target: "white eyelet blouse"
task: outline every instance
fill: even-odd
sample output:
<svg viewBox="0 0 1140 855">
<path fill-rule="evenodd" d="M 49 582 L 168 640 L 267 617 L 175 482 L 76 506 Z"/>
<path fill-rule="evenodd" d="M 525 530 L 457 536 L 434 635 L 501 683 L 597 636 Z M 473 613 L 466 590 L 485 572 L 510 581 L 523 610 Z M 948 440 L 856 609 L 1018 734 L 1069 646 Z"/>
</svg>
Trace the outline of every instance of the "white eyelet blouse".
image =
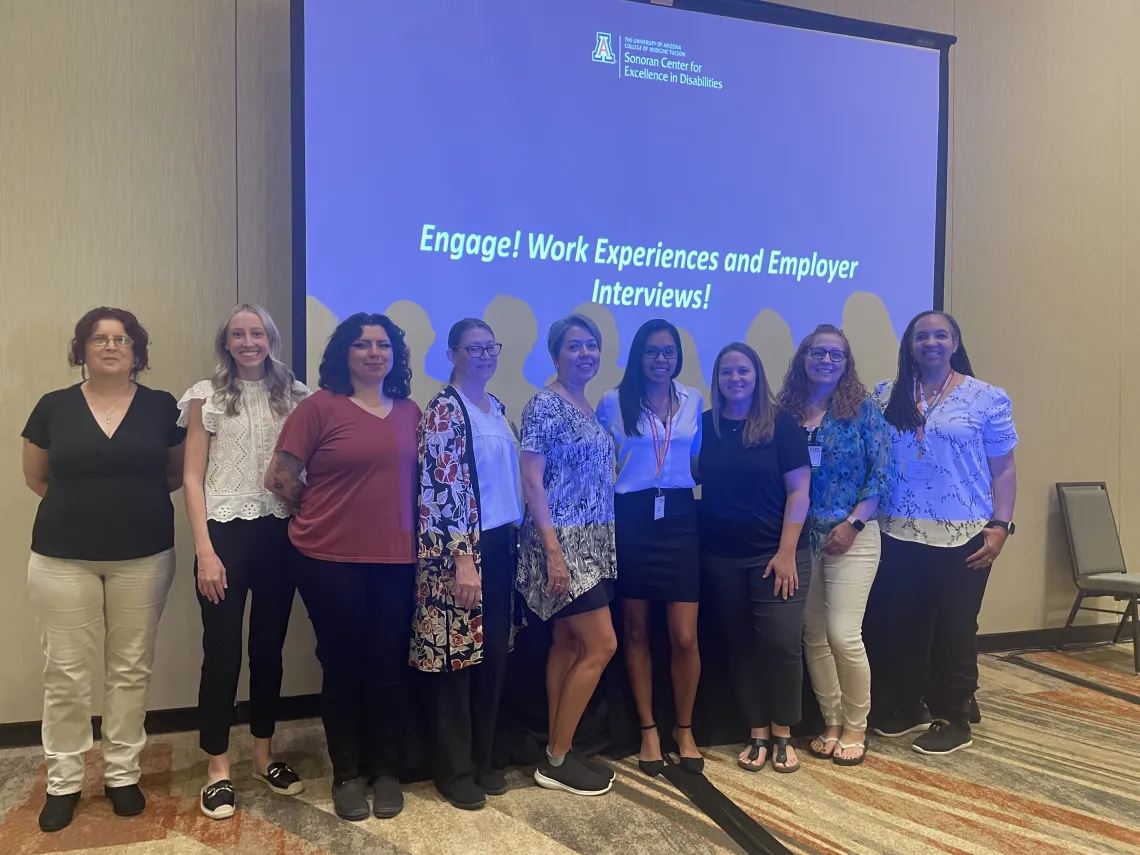
<svg viewBox="0 0 1140 855">
<path fill-rule="evenodd" d="M 205 482 L 207 519 L 219 522 L 241 519 L 249 520 L 271 515 L 282 519 L 290 517 L 289 505 L 263 488 L 263 480 L 286 417 L 278 415 L 272 408 L 264 381 L 238 381 L 241 391 L 239 412 L 230 416 L 215 400 L 212 380 L 203 380 L 191 387 L 178 402 L 180 412 L 178 425 L 187 427 L 190 402 L 201 399 L 203 425 L 211 437 Z M 292 392 L 293 406 L 311 393 L 303 383 L 295 382 Z"/>
</svg>

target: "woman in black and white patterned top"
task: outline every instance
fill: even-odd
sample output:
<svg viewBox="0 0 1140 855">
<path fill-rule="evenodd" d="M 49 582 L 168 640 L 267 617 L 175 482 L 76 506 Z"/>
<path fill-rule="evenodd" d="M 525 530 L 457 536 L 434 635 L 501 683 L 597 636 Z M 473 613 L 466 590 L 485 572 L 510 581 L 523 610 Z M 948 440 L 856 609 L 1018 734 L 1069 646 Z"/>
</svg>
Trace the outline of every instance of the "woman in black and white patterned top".
<svg viewBox="0 0 1140 855">
<path fill-rule="evenodd" d="M 880 642 L 871 663 L 875 729 L 882 736 L 898 736 L 926 729 L 912 746 L 923 754 L 946 754 L 971 745 L 970 708 L 978 677 L 976 650 L 977 620 L 991 567 L 1014 529 L 1012 520 L 1016 495 L 1014 449 L 1018 442 L 1010 400 L 1003 390 L 975 379 L 957 322 L 948 314 L 929 310 L 910 321 L 900 345 L 898 378 L 875 389 L 892 434 L 893 450 L 901 477 L 881 510 L 882 558 L 868 608 L 868 626 Z M 923 709 L 923 685 L 929 680 Z"/>
<path fill-rule="evenodd" d="M 575 729 L 617 645 L 608 607 L 616 574 L 613 485 L 614 445 L 607 431 L 600 425 L 584 393 L 600 366 L 601 336 L 594 322 L 584 316 L 574 315 L 552 325 L 547 344 L 557 370 L 557 379 L 527 402 L 521 421 L 522 478 L 528 506 L 520 537 L 517 586 L 531 610 L 543 620 L 555 619 L 546 677 L 550 723 L 546 758 L 534 774 L 538 785 L 581 795 L 601 795 L 612 787 L 612 772 L 571 751 Z"/>
<path fill-rule="evenodd" d="M 200 809 L 208 818 L 226 819 L 235 812 L 235 793 L 230 779 L 229 740 L 242 657 L 243 626 L 247 594 L 253 595 L 249 631 L 250 701 L 253 775 L 280 794 L 296 795 L 305 789 L 299 777 L 286 763 L 272 759 L 271 748 L 283 672 L 282 652 L 294 599 L 293 551 L 286 532 L 292 508 L 263 487 L 264 476 L 285 419 L 309 391 L 280 359 L 281 338 L 271 316 L 259 306 L 244 303 L 231 310 L 218 329 L 215 344 L 220 366 L 213 378 L 195 383 L 180 400 L 179 425 L 188 428 L 184 475 L 187 512 L 195 541 L 195 574 L 203 627 L 203 663 L 199 693 L 200 746 L 209 758 L 206 782 L 200 794 Z"/>
</svg>

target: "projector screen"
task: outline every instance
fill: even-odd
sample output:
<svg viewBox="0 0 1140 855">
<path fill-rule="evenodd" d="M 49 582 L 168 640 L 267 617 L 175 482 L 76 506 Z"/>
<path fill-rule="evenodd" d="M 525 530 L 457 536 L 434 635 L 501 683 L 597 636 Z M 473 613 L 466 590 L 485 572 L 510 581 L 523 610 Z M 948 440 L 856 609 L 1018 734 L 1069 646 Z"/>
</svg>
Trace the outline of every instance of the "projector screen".
<svg viewBox="0 0 1140 855">
<path fill-rule="evenodd" d="M 822 321 L 844 326 L 867 384 L 893 374 L 899 336 L 912 314 L 940 302 L 944 191 L 943 74 L 948 38 L 882 28 L 894 41 L 713 14 L 727 3 L 692 3 L 698 12 L 624 0 L 511 0 L 386 2 L 341 0 L 307 4 L 293 22 L 303 61 L 295 73 L 295 168 L 303 170 L 303 192 L 295 192 L 295 281 L 304 325 L 297 368 L 314 384 L 323 342 L 338 320 L 358 311 L 386 312 L 406 330 L 413 355 L 413 396 L 422 406 L 448 375 L 446 332 L 461 317 L 487 319 L 504 345 L 493 390 L 517 419 L 522 403 L 553 374 L 545 343 L 549 323 L 576 310 L 590 315 L 603 331 L 603 370 L 590 389 L 594 399 L 619 380 L 634 331 L 648 318 L 665 317 L 681 329 L 685 369 L 680 380 L 707 392 L 713 360 L 724 343 L 745 339 L 760 351 L 770 382 L 777 386 L 799 339 Z M 845 20 L 796 12 L 796 20 L 841 30 Z M 756 3 L 752 17 L 772 17 L 772 8 Z"/>
</svg>

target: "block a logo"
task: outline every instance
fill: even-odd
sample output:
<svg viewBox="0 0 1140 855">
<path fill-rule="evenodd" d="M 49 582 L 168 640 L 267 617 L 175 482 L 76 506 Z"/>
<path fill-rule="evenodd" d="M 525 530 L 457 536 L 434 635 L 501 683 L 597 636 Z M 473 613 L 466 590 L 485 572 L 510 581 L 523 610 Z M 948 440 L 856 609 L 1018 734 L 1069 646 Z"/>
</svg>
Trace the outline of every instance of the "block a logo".
<svg viewBox="0 0 1140 855">
<path fill-rule="evenodd" d="M 596 43 L 592 55 L 592 61 L 610 64 L 616 64 L 616 58 L 612 43 L 612 34 L 604 32 L 596 32 Z"/>
</svg>

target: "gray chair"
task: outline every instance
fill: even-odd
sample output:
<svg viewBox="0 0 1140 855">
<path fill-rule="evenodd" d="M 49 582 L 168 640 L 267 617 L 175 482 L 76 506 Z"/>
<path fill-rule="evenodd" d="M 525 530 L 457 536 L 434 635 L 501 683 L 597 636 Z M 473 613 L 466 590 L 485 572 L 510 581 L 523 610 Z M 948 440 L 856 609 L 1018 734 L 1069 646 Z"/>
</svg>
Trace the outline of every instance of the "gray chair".
<svg viewBox="0 0 1140 855">
<path fill-rule="evenodd" d="M 1131 619 L 1135 671 L 1140 675 L 1140 618 L 1137 605 L 1140 594 L 1140 573 L 1129 573 L 1126 567 L 1106 485 L 1102 482 L 1057 482 L 1056 487 L 1070 547 L 1071 567 L 1077 594 L 1065 626 L 1066 630 L 1071 628 L 1079 610 L 1093 611 L 1121 616 L 1112 644 L 1118 643 L 1126 623 Z M 1086 597 L 1112 597 L 1126 606 L 1122 612 L 1082 606 Z"/>
</svg>

